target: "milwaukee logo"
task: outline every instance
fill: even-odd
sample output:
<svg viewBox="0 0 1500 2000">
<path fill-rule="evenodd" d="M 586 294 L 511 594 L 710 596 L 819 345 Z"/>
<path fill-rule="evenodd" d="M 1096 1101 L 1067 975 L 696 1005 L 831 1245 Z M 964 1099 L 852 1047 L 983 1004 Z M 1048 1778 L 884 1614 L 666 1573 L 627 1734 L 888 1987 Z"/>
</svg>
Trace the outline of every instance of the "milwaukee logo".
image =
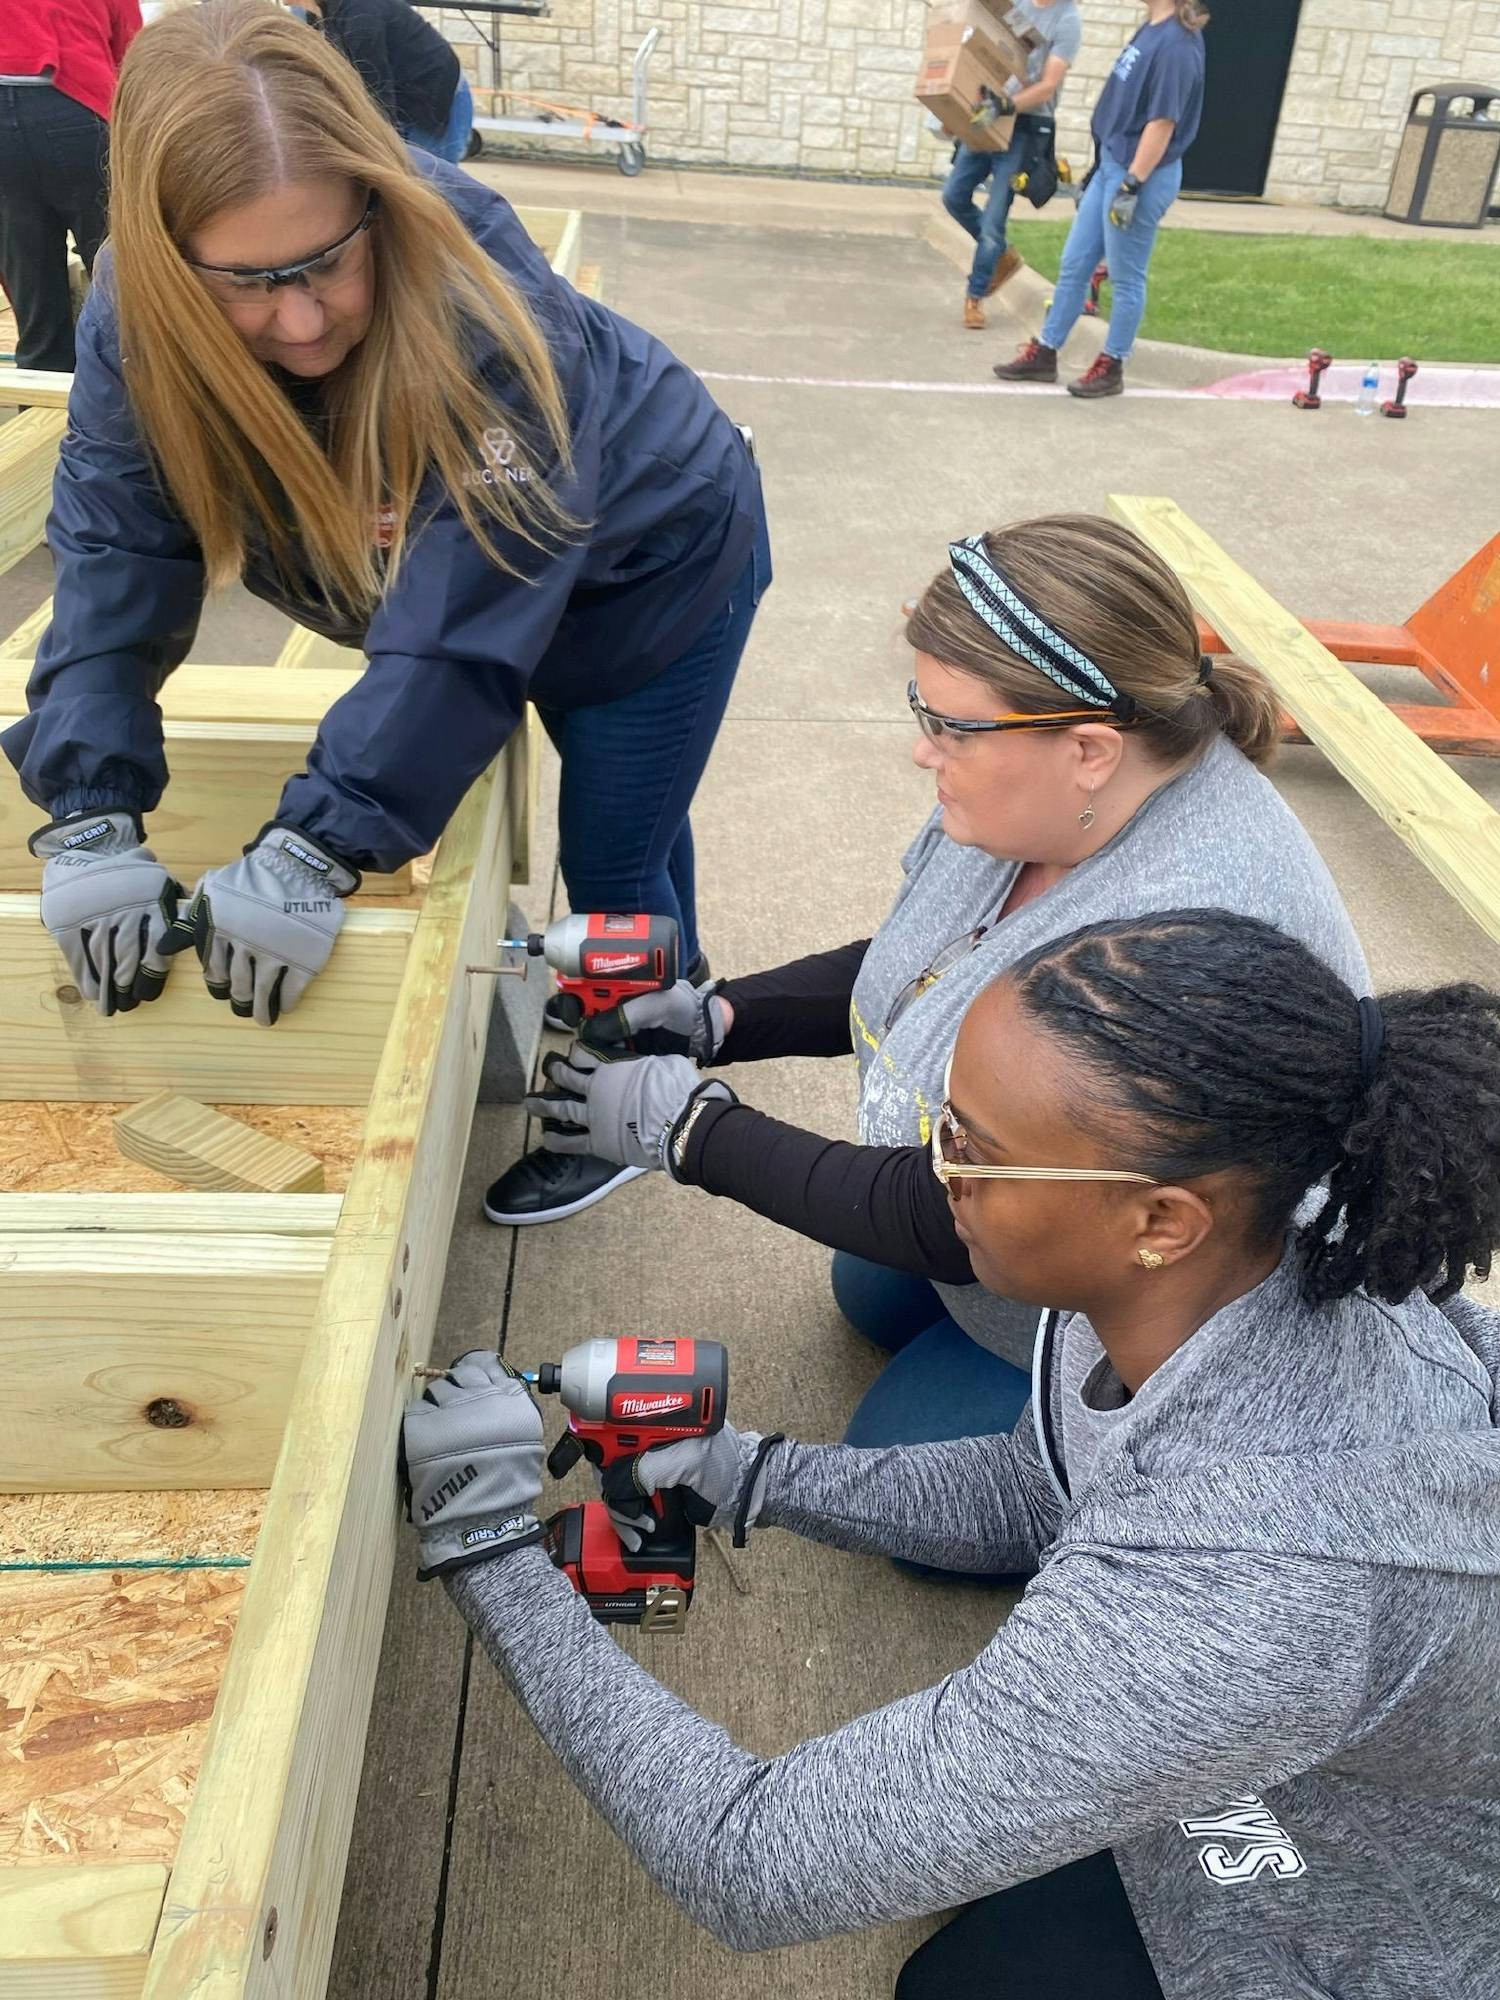
<svg viewBox="0 0 1500 2000">
<path fill-rule="evenodd" d="M 655 1395 L 640 1395 L 622 1394 L 615 1398 L 615 1417 L 641 1417 L 679 1412 L 691 1407 L 693 1399 L 688 1393 L 663 1393 Z"/>
<path fill-rule="evenodd" d="M 593 975 L 636 970 L 643 964 L 643 955 L 639 953 L 599 953 L 590 956 L 588 970 Z"/>
</svg>

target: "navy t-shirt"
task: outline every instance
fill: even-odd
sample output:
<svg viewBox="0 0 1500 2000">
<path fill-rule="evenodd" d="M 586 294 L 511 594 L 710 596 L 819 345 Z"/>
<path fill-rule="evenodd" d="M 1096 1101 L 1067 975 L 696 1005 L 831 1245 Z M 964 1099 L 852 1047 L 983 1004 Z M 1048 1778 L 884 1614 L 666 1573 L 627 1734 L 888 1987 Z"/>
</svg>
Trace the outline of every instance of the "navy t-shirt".
<svg viewBox="0 0 1500 2000">
<path fill-rule="evenodd" d="M 1180 158 L 1196 136 L 1202 113 L 1205 66 L 1203 32 L 1188 30 L 1174 17 L 1161 22 L 1144 25 L 1121 53 L 1095 106 L 1091 128 L 1102 157 L 1129 163 L 1146 125 L 1161 118 L 1173 120 L 1176 126 L 1161 164 L 1171 164 Z"/>
</svg>

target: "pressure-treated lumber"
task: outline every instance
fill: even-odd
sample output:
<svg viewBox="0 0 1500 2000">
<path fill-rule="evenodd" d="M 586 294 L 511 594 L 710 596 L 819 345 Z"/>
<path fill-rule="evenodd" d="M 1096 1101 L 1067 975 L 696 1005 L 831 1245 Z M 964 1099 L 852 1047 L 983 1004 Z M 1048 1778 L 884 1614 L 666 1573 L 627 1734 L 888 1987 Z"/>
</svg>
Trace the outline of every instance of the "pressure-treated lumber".
<svg viewBox="0 0 1500 2000">
<path fill-rule="evenodd" d="M 576 276 L 582 242 L 582 211 L 520 205 L 515 211 L 518 220 L 558 275 L 572 282 Z"/>
<path fill-rule="evenodd" d="M 0 1936 L 8 1941 L 0 1967 L 0 2000 L 134 2000 L 140 1993 L 166 1887 L 167 1869 L 161 1862 L 100 1861 L 67 1866 L 0 1869 Z"/>
<path fill-rule="evenodd" d="M 48 1197 L 65 1194 L 76 1200 L 85 1188 L 91 1196 L 182 1197 L 181 1185 L 120 1153 L 115 1142 L 112 1119 L 129 1105 L 114 1099 L 80 1102 L 25 1100 L 9 1102 L 0 1111 L 0 1188 L 6 1195 Z M 360 1107 L 228 1103 L 215 1107 L 262 1133 L 312 1153 L 323 1164 L 325 1188 L 334 1194 L 344 1189 L 359 1145 L 363 1120 Z"/>
<path fill-rule="evenodd" d="M 1239 654 L 1259 667 L 1309 738 L 1491 937 L 1500 938 L 1500 816 L 1315 638 L 1169 499 L 1111 495 L 1108 504 L 1114 516 L 1143 537 L 1176 571 L 1196 608 Z"/>
<path fill-rule="evenodd" d="M 330 1253 L 331 1238 L 199 1233 L 186 1241 L 158 1232 L 12 1232 L 0 1239 L 0 1455 L 0 1491 L 263 1486 L 270 1482 L 293 1389 Z"/>
<path fill-rule="evenodd" d="M 0 574 L 10 569 L 42 541 L 50 501 L 58 448 L 66 426 L 64 413 L 50 409 L 28 410 L 0 426 Z"/>
<path fill-rule="evenodd" d="M 316 718 L 307 722 L 168 722 L 164 727 L 165 752 L 172 779 L 147 824 L 152 852 L 189 887 L 209 868 L 234 860 L 252 838 L 275 816 L 285 781 L 303 768 L 316 734 Z M 25 797 L 10 761 L 0 758 L 0 894 L 38 889 L 43 865 L 28 852 L 27 837 L 48 818 L 45 812 Z M 410 887 L 409 870 L 394 876 L 372 875 L 366 879 L 371 894 L 403 893 Z M 15 717 L 0 716 L 0 729 Z"/>
<path fill-rule="evenodd" d="M 331 958 L 296 1009 L 269 1029 L 239 1018 L 209 996 L 191 953 L 175 966 L 161 999 L 107 1020 L 79 996 L 61 954 L 39 922 L 36 897 L 0 896 L 0 1099 L 33 1098 L 132 1101 L 162 1089 L 178 1088 L 212 1103 L 367 1103 L 402 978 L 417 911 L 350 909 Z"/>
<path fill-rule="evenodd" d="M 510 869 L 505 786 L 525 780 L 508 759 L 504 784 L 493 771 L 473 788 L 445 834 L 412 945 L 407 978 L 373 1090 L 365 1145 L 349 1183 L 311 1343 L 299 1378 L 235 1644 L 223 1681 L 145 1989 L 146 2000 L 315 2000 L 325 1987 L 394 1551 L 397 1503 L 393 1466 L 399 1413 L 431 1339 L 480 1064 L 489 998 L 461 968 L 487 951 L 506 907 Z"/>
<path fill-rule="evenodd" d="M 366 662 L 364 654 L 357 649 L 343 647 L 333 641 L 302 627 L 294 625 L 290 636 L 284 645 L 274 664 L 278 668 L 354 671 L 362 670 Z"/>
<path fill-rule="evenodd" d="M 323 1164 L 308 1152 L 265 1135 L 249 1125 L 175 1092 L 164 1091 L 116 1115 L 113 1126 L 119 1151 L 188 1186 L 208 1191 L 283 1193 L 320 1192 L 323 1187 Z"/>
<path fill-rule="evenodd" d="M 159 1232 L 172 1237 L 237 1234 L 265 1237 L 330 1237 L 337 1223 L 343 1197 L 337 1194 L 301 1196 L 248 1194 L 229 1198 L 193 1194 L 134 1195 L 81 1193 L 0 1195 L 0 1257 L 5 1237 L 14 1233 L 94 1235 L 113 1231 L 128 1234 Z"/>
<path fill-rule="evenodd" d="M 39 608 L 27 617 L 7 638 L 0 642 L 0 661 L 20 660 L 29 662 L 34 659 L 37 646 L 52 621 L 53 601 L 50 595 Z M 7 700 L 2 703 L 7 712 L 13 712 L 19 705 Z"/>
<path fill-rule="evenodd" d="M 341 666 L 309 669 L 295 677 L 281 676 L 268 667 L 184 664 L 165 680 L 157 698 L 166 723 L 246 724 L 315 732 L 326 709 L 353 687 L 359 675 Z M 0 714 L 15 716 L 24 713 L 30 664 L 27 657 L 0 649 Z"/>
<path fill-rule="evenodd" d="M 24 369 L 12 366 L 0 366 L 0 407 L 23 405 L 33 408 L 65 411 L 72 386 L 72 373 Z"/>
</svg>

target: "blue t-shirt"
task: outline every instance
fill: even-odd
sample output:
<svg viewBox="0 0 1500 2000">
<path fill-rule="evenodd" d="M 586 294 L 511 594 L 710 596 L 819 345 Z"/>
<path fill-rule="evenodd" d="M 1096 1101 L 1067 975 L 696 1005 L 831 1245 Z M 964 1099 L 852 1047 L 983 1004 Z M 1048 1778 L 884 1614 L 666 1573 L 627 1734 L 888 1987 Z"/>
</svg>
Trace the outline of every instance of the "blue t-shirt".
<svg viewBox="0 0 1500 2000">
<path fill-rule="evenodd" d="M 1172 119 L 1176 126 L 1161 164 L 1177 162 L 1196 136 L 1202 113 L 1205 66 L 1203 34 L 1184 28 L 1176 18 L 1143 26 L 1121 53 L 1095 106 L 1091 129 L 1102 156 L 1129 164 L 1146 124 L 1162 119 Z"/>
</svg>

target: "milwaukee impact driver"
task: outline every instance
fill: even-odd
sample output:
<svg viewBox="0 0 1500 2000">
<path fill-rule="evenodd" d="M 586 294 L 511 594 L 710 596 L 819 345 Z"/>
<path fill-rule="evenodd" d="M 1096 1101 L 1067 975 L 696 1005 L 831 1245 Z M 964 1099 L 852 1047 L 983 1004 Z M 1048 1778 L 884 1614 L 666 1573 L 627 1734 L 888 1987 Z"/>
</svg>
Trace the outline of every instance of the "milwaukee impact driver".
<svg viewBox="0 0 1500 2000">
<path fill-rule="evenodd" d="M 715 1433 L 725 1421 L 728 1367 L 726 1348 L 712 1339 L 666 1338 L 596 1338 L 572 1347 L 559 1363 L 544 1363 L 529 1379 L 541 1394 L 560 1394 L 570 1422 L 546 1461 L 553 1477 L 561 1478 L 584 1457 L 601 1472 L 654 1446 Z M 695 1586 L 696 1523 L 707 1519 L 692 1496 L 672 1487 L 639 1503 L 656 1516 L 656 1527 L 634 1555 L 623 1546 L 602 1498 L 568 1506 L 552 1516 L 546 1526 L 545 1545 L 555 1564 L 567 1574 L 601 1622 L 633 1623 L 655 1631 L 681 1631 Z"/>
<path fill-rule="evenodd" d="M 554 921 L 544 932 L 500 941 L 501 950 L 523 951 L 531 958 L 541 957 L 556 973 L 559 992 L 576 1002 L 579 1023 L 609 1012 L 632 998 L 671 987 L 679 977 L 679 929 L 674 918 L 642 914 L 595 913 L 570 915 Z"/>
</svg>

